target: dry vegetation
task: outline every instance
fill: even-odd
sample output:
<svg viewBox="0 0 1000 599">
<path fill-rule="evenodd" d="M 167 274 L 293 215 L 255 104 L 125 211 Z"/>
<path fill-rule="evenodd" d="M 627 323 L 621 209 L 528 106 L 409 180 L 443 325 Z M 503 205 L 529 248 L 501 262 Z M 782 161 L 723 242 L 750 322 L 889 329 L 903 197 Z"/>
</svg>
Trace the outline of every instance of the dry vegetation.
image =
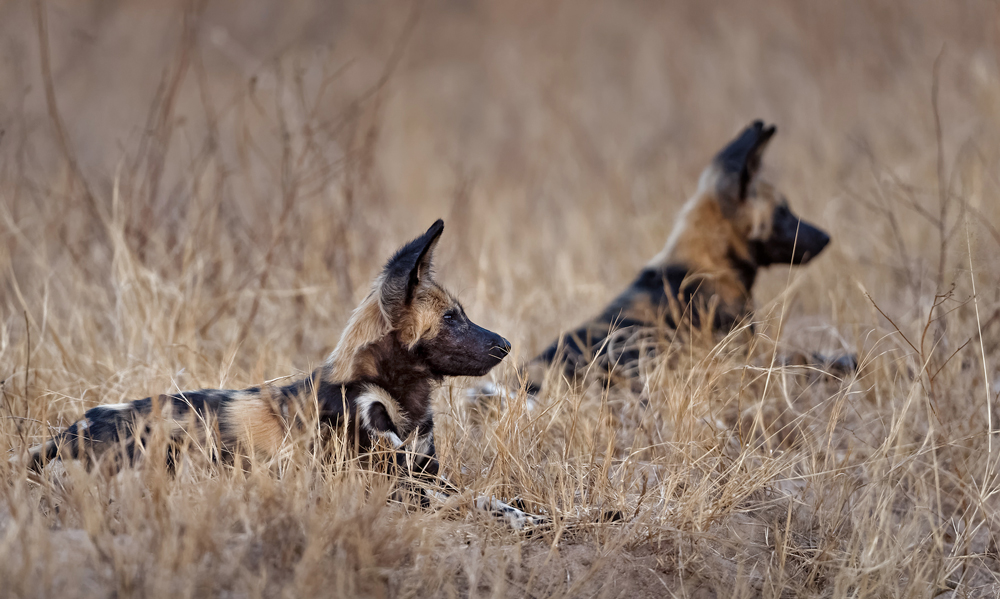
<svg viewBox="0 0 1000 599">
<path fill-rule="evenodd" d="M 0 447 L 15 454 L 78 417 L 87 407 L 188 388 L 245 386 L 314 368 L 330 349 L 387 253 L 441 216 L 447 224 L 438 261 L 443 281 L 460 294 L 471 317 L 513 340 L 516 354 L 495 375 L 513 381 L 516 363 L 601 307 L 664 242 L 675 214 L 708 158 L 752 117 L 780 125 L 767 159 L 798 212 L 832 232 L 833 246 L 802 271 L 775 268 L 758 282 L 758 333 L 750 347 L 741 336 L 672 356 L 650 380 L 647 402 L 624 391 L 551 394 L 538 410 L 470 410 L 458 388 L 443 391 L 436 411 L 445 472 L 470 489 L 514 497 L 555 518 L 552 530 L 525 537 L 468 508 L 468 497 L 426 512 L 390 501 L 387 483 L 346 458 L 321 459 L 304 444 L 246 470 L 190 461 L 174 479 L 152 466 L 110 477 L 69 464 L 34 480 L 0 460 L 0 597 L 110 596 L 985 597 L 1000 593 L 1000 444 L 997 400 L 1000 356 L 1000 86 L 997 7 L 985 1 L 923 2 L 594 2 L 382 2 L 217 2 L 187 7 L 164 2 L 14 2 L 0 3 Z M 842 381 L 805 368 L 771 367 L 774 353 L 795 347 L 859 353 L 860 372 Z M 594 524 L 594 513 L 609 506 L 626 512 L 625 522 Z"/>
</svg>

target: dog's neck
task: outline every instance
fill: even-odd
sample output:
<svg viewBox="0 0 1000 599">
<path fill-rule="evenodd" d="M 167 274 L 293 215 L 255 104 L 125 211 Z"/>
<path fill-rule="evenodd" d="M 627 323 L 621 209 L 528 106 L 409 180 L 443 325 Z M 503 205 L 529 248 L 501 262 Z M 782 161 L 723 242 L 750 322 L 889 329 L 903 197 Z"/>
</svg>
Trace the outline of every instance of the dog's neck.
<svg viewBox="0 0 1000 599">
<path fill-rule="evenodd" d="M 759 267 L 757 262 L 750 254 L 744 255 L 732 248 L 730 248 L 727 254 L 730 274 L 734 275 L 736 279 L 743 288 L 749 298 Z"/>
<path fill-rule="evenodd" d="M 751 291 L 759 268 L 746 242 L 742 240 L 722 213 L 717 202 L 705 196 L 697 196 L 686 203 L 678 217 L 675 227 L 663 249 L 645 268 L 672 274 L 674 279 L 679 271 L 685 273 L 690 279 L 680 295 L 695 310 L 711 304 L 713 297 L 717 298 L 716 321 L 732 322 L 743 318 L 751 309 Z M 673 288 L 675 295 L 681 289 Z"/>
<path fill-rule="evenodd" d="M 368 384 L 375 385 L 383 389 L 399 403 L 401 409 L 411 418 L 421 420 L 429 410 L 432 394 L 444 378 L 434 374 L 419 353 L 410 348 L 400 340 L 396 331 L 392 331 L 377 341 L 362 348 L 353 355 L 353 374 L 350 381 L 330 381 L 341 385 L 356 384 Z"/>
</svg>

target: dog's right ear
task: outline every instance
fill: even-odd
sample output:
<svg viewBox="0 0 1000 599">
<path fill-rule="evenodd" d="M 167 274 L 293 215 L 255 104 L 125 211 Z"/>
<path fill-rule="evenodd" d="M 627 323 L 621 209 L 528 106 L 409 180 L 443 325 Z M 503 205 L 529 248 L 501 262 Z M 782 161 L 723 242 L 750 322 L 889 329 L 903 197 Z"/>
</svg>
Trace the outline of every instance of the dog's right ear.
<svg viewBox="0 0 1000 599">
<path fill-rule="evenodd" d="M 741 201 L 746 199 L 750 184 L 760 169 L 762 155 L 768 143 L 776 131 L 775 125 L 765 126 L 762 120 L 755 120 L 724 148 L 716 156 L 706 173 L 711 172 L 714 176 L 714 186 L 720 198 L 732 201 Z"/>
<path fill-rule="evenodd" d="M 438 219 L 424 234 L 403 246 L 389 259 L 383 270 L 379 292 L 380 303 L 385 314 L 393 319 L 401 308 L 410 305 L 419 287 L 431 283 L 433 279 L 432 259 L 433 253 L 444 227 L 443 220 Z"/>
</svg>

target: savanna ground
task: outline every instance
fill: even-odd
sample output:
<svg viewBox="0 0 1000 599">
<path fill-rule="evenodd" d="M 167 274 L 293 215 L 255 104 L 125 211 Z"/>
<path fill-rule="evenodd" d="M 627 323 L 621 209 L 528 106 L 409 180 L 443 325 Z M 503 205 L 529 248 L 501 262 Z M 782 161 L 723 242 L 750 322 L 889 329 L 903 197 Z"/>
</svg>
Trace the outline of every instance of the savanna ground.
<svg viewBox="0 0 1000 599">
<path fill-rule="evenodd" d="M 345 456 L 319 457 L 308 442 L 244 469 L 191 460 L 173 478 L 154 465 L 111 476 L 70 463 L 34 478 L 0 460 L 0 595 L 14 597 L 206 596 L 845 597 L 987 597 L 1000 593 L 1000 422 L 997 403 L 1000 355 L 1000 12 L 991 2 L 475 2 L 143 2 L 0 3 L 0 447 L 14 455 L 80 416 L 88 407 L 190 388 L 247 386 L 311 370 L 322 361 L 388 253 L 442 216 L 447 224 L 438 257 L 440 279 L 460 295 L 471 318 L 513 340 L 515 353 L 493 376 L 515 382 L 515 368 L 564 329 L 597 312 L 665 242 L 675 214 L 711 155 L 753 117 L 780 127 L 765 160 L 800 215 L 829 229 L 835 242 L 804 269 L 775 268 L 758 281 L 755 340 L 736 335 L 713 348 L 691 347 L 662 361 L 640 398 L 624 390 L 555 391 L 529 414 L 519 402 L 470 410 L 458 381 L 437 402 L 438 446 L 446 473 L 468 489 L 522 500 L 554 520 L 552 528 L 526 537 L 469 508 L 468 494 L 429 512 L 393 502 L 386 481 Z M 858 353 L 861 368 L 843 380 L 772 359 L 794 348 Z M 611 507 L 626 513 L 623 522 L 596 523 L 594 514 Z"/>
</svg>

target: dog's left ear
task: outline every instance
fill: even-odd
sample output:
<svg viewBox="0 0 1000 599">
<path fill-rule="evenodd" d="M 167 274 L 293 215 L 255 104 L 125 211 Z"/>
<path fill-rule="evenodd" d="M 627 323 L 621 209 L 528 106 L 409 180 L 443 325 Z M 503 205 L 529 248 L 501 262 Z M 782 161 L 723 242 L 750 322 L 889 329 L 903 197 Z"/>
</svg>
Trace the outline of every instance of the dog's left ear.
<svg viewBox="0 0 1000 599">
<path fill-rule="evenodd" d="M 718 177 L 716 187 L 719 194 L 729 200 L 742 201 L 746 199 L 750 184 L 759 171 L 763 153 L 776 131 L 775 125 L 767 126 L 759 119 L 749 125 L 734 139 L 716 155 L 712 165 L 717 169 Z"/>
<path fill-rule="evenodd" d="M 433 253 L 444 227 L 443 220 L 438 219 L 423 235 L 411 241 L 398 250 L 387 263 L 383 271 L 383 277 L 380 292 L 380 301 L 388 314 L 393 314 L 395 308 L 406 306 L 411 303 L 419 286 L 433 280 L 432 260 Z"/>
</svg>

